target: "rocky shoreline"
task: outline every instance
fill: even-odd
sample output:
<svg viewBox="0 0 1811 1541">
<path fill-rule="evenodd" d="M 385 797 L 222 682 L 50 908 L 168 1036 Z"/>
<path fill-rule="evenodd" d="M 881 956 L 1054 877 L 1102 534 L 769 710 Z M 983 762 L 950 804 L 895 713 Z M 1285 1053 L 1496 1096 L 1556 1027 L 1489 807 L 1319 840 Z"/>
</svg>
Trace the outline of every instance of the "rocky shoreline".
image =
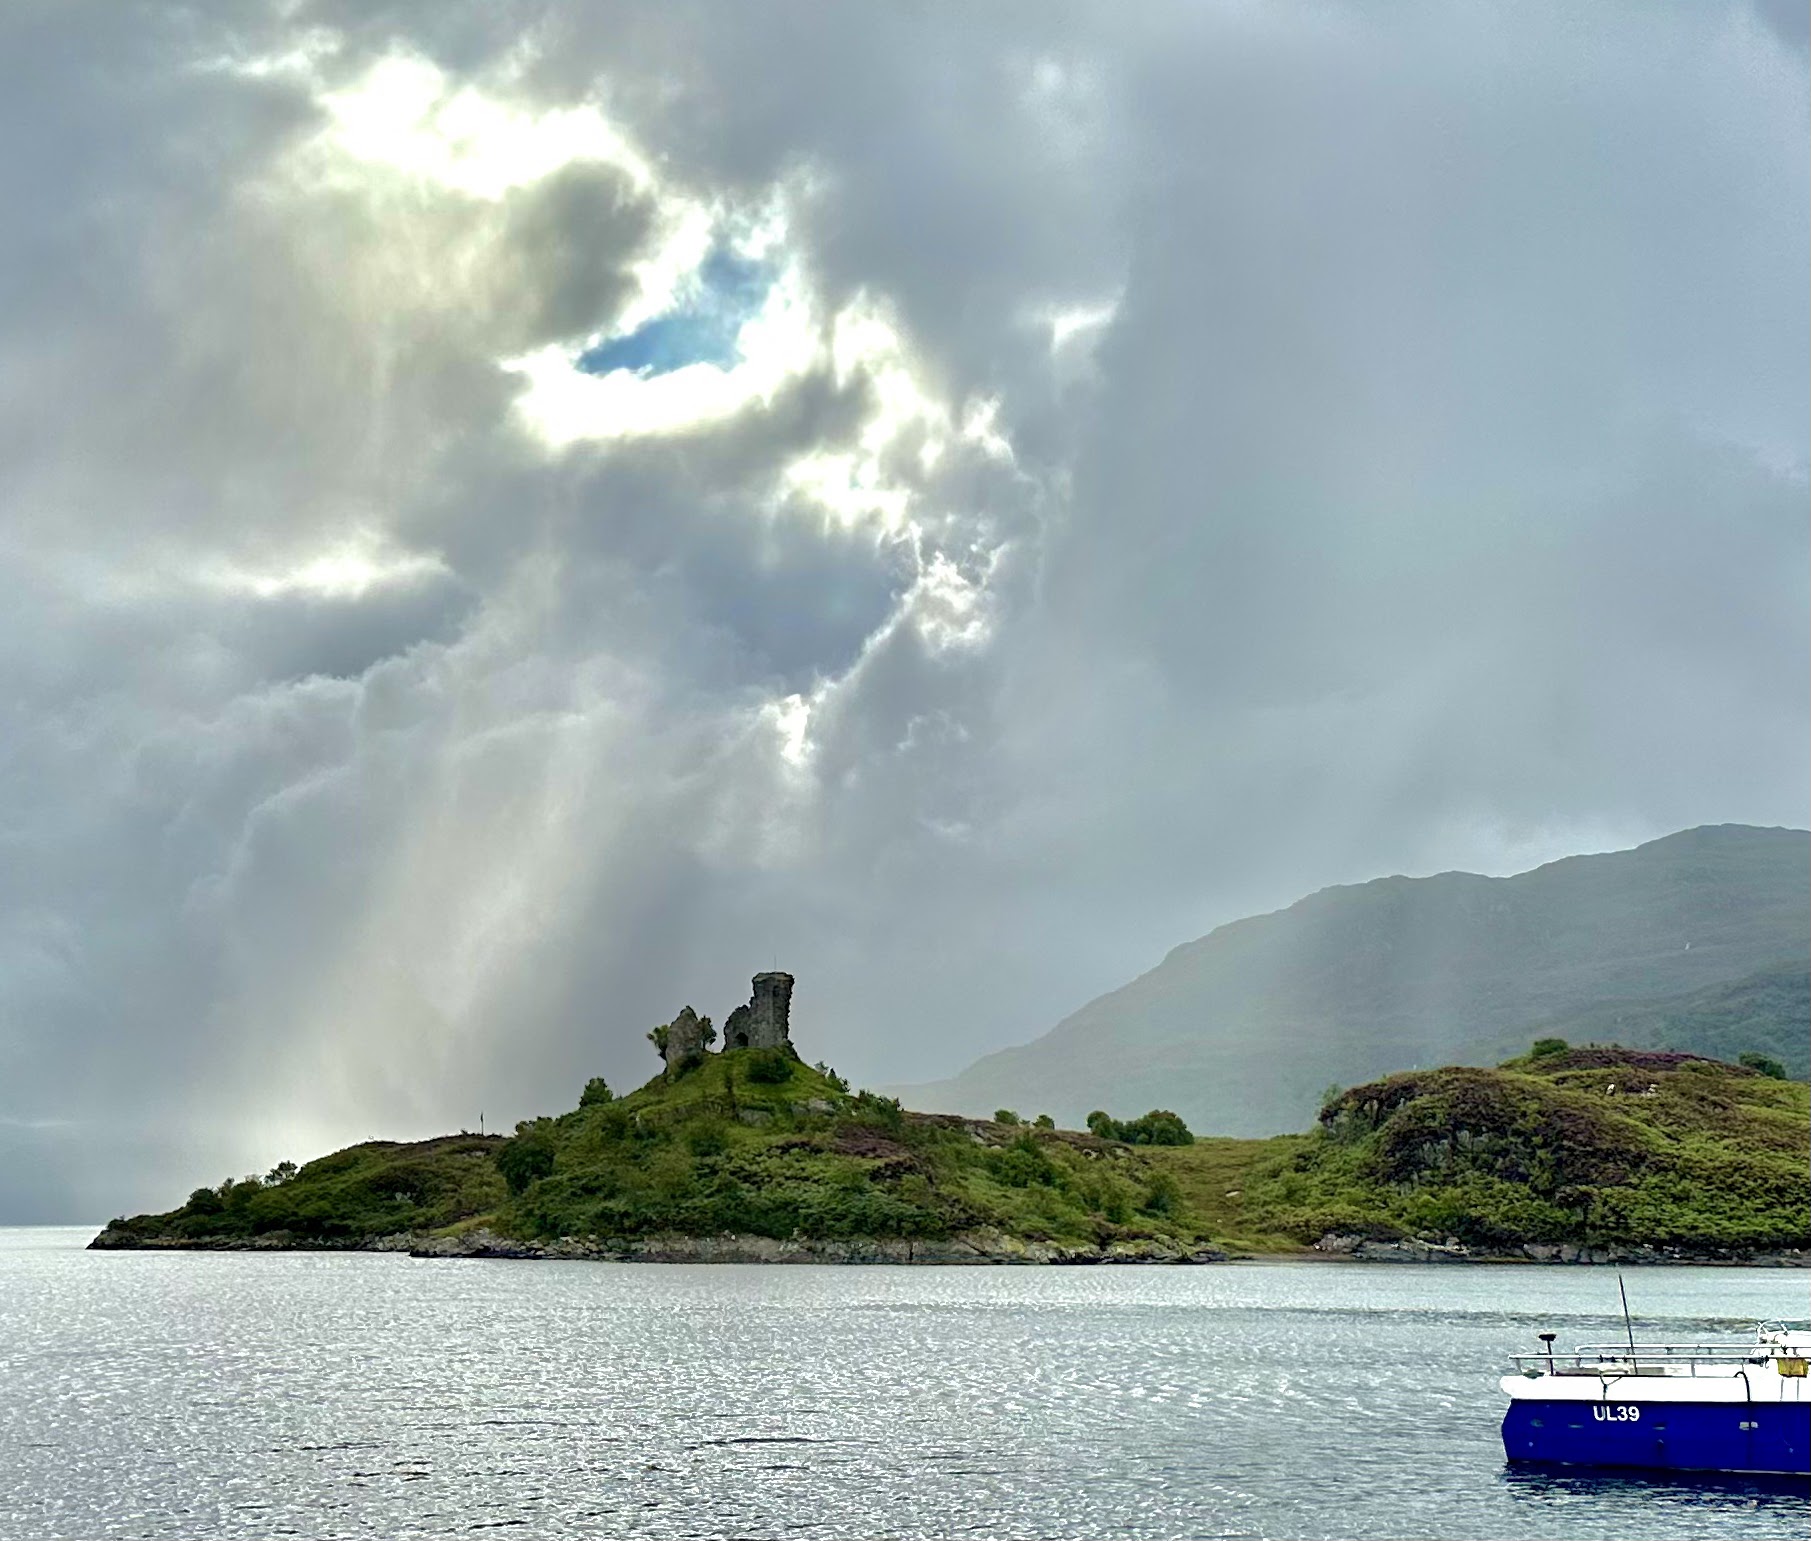
<svg viewBox="0 0 1811 1541">
<path fill-rule="evenodd" d="M 1119 1241 L 1100 1246 L 1027 1241 L 996 1231 L 976 1231 L 941 1240 L 878 1238 L 851 1240 L 780 1239 L 742 1234 L 707 1236 L 660 1235 L 638 1238 L 562 1238 L 545 1242 L 518 1240 L 482 1227 L 446 1237 L 403 1233 L 343 1240 L 311 1240 L 280 1232 L 244 1238 L 141 1237 L 105 1229 L 88 1246 L 98 1250 L 294 1251 L 350 1251 L 400 1253 L 422 1259 L 480 1259 L 674 1263 L 993 1266 L 1182 1265 L 1259 1260 L 1210 1246 L 1181 1249 L 1153 1241 Z M 1481 1252 L 1455 1242 L 1381 1241 L 1331 1233 L 1300 1253 L 1266 1254 L 1265 1261 L 1307 1260 L 1375 1264 L 1407 1263 L 1534 1264 L 1811 1267 L 1811 1252 L 1796 1249 L 1753 1256 L 1650 1247 L 1529 1244 L 1514 1252 Z"/>
<path fill-rule="evenodd" d="M 1326 1258 L 1369 1263 L 1533 1263 L 1544 1264 L 1811 1267 L 1811 1252 L 1791 1249 L 1762 1254 L 1740 1254 L 1665 1247 L 1614 1244 L 1596 1245 L 1529 1243 L 1512 1252 L 1491 1252 L 1470 1248 L 1454 1239 L 1441 1242 L 1418 1240 L 1377 1240 L 1329 1232 L 1314 1243 L 1313 1251 Z"/>
<path fill-rule="evenodd" d="M 1230 1260 L 1226 1251 L 1205 1245 L 1182 1250 L 1153 1241 L 1120 1241 L 1101 1246 L 1076 1246 L 1023 1240 L 995 1231 L 970 1232 L 943 1240 L 876 1238 L 849 1240 L 780 1239 L 742 1234 L 695 1237 L 674 1234 L 634 1238 L 562 1238 L 546 1242 L 519 1240 L 482 1227 L 450 1236 L 426 1236 L 404 1233 L 336 1241 L 303 1239 L 281 1232 L 246 1238 L 141 1237 L 105 1229 L 88 1246 L 100 1250 L 297 1251 L 354 1251 L 400 1253 L 427 1259 L 494 1259 L 626 1262 L 976 1265 L 1203 1264 Z"/>
</svg>

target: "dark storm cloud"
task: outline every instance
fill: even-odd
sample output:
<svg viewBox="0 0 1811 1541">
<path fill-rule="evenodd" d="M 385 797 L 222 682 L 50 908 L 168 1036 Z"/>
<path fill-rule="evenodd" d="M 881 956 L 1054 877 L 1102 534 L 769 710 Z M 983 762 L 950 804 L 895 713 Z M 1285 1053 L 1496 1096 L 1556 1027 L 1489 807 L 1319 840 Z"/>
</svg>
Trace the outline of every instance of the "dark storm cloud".
<svg viewBox="0 0 1811 1541">
<path fill-rule="evenodd" d="M 1382 870 L 1511 866 L 1706 821 L 1806 822 L 1804 31 L 1775 7 L 991 6 L 981 13 L 777 4 L 751 7 L 290 6 L 226 13 L 41 8 L 0 21 L 8 141 L 41 147 L 0 167 L 0 728 L 0 1217 L 101 1216 L 349 1138 L 502 1121 L 566 1104 L 586 1074 L 640 1078 L 646 1029 L 684 1001 L 721 1016 L 760 966 L 797 972 L 800 1047 L 868 1080 L 927 1077 L 1026 1036 L 1214 922 Z M 521 356 L 653 337 L 669 384 L 694 357 L 733 364 L 723 318 L 699 341 L 709 262 L 779 206 L 785 233 L 749 266 L 808 299 L 820 351 L 720 409 L 641 433 L 600 418 L 653 400 L 612 396 L 570 440 L 536 433 Z M 465 147 L 597 105 L 643 157 L 590 153 L 504 175 L 346 148 L 335 111 L 388 58 L 421 88 L 503 105 Z M 706 221 L 667 300 L 642 300 L 686 217 Z"/>
</svg>

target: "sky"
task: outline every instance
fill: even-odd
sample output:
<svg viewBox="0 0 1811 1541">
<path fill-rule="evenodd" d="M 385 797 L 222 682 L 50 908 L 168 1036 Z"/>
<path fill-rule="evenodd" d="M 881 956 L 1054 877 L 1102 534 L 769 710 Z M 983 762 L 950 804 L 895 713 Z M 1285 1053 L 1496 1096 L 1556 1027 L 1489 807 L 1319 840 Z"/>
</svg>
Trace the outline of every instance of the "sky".
<svg viewBox="0 0 1811 1541">
<path fill-rule="evenodd" d="M 1337 882 L 1457 868 L 1502 873 L 1707 822 L 1808 823 L 1807 20 L 1790 0 L 905 5 L 272 0 L 228 5 L 24 0 L 0 22 L 0 693 L 0 1221 L 100 1220 L 364 1137 L 415 1137 L 569 1108 L 590 1074 L 632 1086 L 657 1067 L 643 1035 L 687 1002 L 721 1021 L 762 968 L 795 974 L 794 1041 L 862 1084 L 934 1078 L 1046 1028 L 1212 926 Z"/>
</svg>

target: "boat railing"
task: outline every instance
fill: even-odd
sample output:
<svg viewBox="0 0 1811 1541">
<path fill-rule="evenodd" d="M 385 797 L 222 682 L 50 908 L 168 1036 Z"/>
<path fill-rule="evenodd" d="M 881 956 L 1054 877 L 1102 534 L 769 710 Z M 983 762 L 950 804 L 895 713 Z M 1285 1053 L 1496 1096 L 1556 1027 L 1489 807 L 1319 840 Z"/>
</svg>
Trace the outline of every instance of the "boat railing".
<svg viewBox="0 0 1811 1541">
<path fill-rule="evenodd" d="M 1771 1345 L 1752 1343 L 1725 1343 L 1637 1343 L 1633 1345 L 1634 1358 L 1673 1358 L 1678 1357 L 1753 1359 L 1770 1357 Z M 1630 1345 L 1625 1342 L 1575 1345 L 1574 1355 L 1630 1358 Z"/>
<path fill-rule="evenodd" d="M 1660 1376 L 1668 1375 L 1729 1374 L 1742 1365 L 1765 1363 L 1776 1356 L 1769 1345 L 1691 1344 L 1635 1344 L 1632 1353 L 1628 1344 L 1578 1344 L 1570 1353 L 1557 1351 L 1509 1356 L 1520 1374 L 1538 1374 L 1541 1370 L 1560 1375 Z"/>
</svg>

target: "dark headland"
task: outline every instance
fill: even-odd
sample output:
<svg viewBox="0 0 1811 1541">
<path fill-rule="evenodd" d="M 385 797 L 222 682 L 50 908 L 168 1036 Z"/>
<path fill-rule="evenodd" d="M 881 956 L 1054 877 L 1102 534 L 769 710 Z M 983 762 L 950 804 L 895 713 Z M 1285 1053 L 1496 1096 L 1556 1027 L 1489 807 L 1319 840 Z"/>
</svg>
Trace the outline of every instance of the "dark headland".
<svg viewBox="0 0 1811 1541">
<path fill-rule="evenodd" d="M 594 1078 L 568 1113 L 521 1122 L 509 1138 L 462 1133 L 416 1143 L 368 1142 L 268 1174 L 197 1189 L 179 1209 L 111 1221 L 94 1248 L 369 1249 L 424 1255 L 669 1260 L 989 1263 L 1204 1262 L 1257 1253 L 1370 1260 L 1460 1260 L 1803 1263 L 1811 1260 L 1811 1089 L 1759 1054 L 1746 1066 L 1678 1052 L 1543 1042 L 1496 1068 L 1454 1067 L 1398 1074 L 1328 1093 L 1309 1132 L 1251 1140 L 1191 1133 L 1174 1114 L 1091 1118 L 1084 1133 L 1002 1109 L 992 1119 L 912 1112 L 800 1060 L 788 1036 L 791 976 L 767 973 L 726 1022 L 721 1052 L 711 1020 L 687 1009 L 650 1035 L 666 1064 L 660 1075 L 622 1097 Z"/>
</svg>

